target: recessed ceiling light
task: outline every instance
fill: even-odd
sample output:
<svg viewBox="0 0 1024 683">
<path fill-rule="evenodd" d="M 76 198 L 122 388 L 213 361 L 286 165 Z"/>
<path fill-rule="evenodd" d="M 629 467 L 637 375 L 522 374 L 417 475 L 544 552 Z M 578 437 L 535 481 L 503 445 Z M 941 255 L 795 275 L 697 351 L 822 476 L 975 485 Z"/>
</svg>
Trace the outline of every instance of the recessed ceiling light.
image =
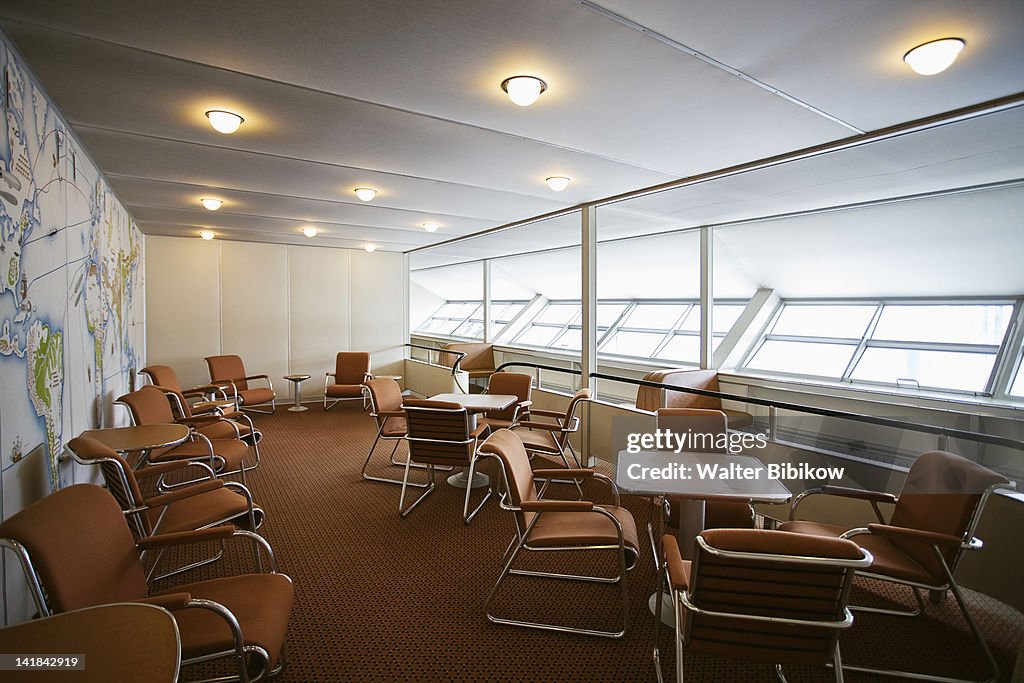
<svg viewBox="0 0 1024 683">
<path fill-rule="evenodd" d="M 366 252 L 371 253 L 375 251 L 376 247 L 376 245 L 372 244 L 365 244 L 364 248 Z"/>
<path fill-rule="evenodd" d="M 519 106 L 528 106 L 534 103 L 547 88 L 547 84 L 542 80 L 537 77 L 522 75 L 506 78 L 501 84 L 501 89 L 506 92 L 512 101 Z"/>
<path fill-rule="evenodd" d="M 212 230 L 203 230 L 199 232 L 201 239 L 209 241 L 214 239 L 216 235 Z"/>
<path fill-rule="evenodd" d="M 377 190 L 372 188 L 361 187 L 354 190 L 358 198 L 364 202 L 368 202 L 374 199 L 375 195 L 377 194 Z"/>
<path fill-rule="evenodd" d="M 200 201 L 205 208 L 211 211 L 216 211 L 222 206 L 223 202 L 222 200 L 213 198 L 202 198 Z"/>
<path fill-rule="evenodd" d="M 429 221 L 422 223 L 422 226 L 427 232 L 432 233 L 438 231 L 439 225 L 437 222 Z"/>
<path fill-rule="evenodd" d="M 558 192 L 563 191 L 570 184 L 570 178 L 559 176 L 545 178 L 545 181 L 551 190 Z"/>
<path fill-rule="evenodd" d="M 314 226 L 306 226 L 302 228 L 303 234 L 307 237 L 311 238 L 317 236 L 318 232 L 318 228 Z"/>
<path fill-rule="evenodd" d="M 222 110 L 210 110 L 205 113 L 209 120 L 211 126 L 216 130 L 224 134 L 230 134 L 236 132 L 244 120 L 240 115 L 230 112 Z"/>
<path fill-rule="evenodd" d="M 965 40 L 958 38 L 946 38 L 936 40 L 917 46 L 906 53 L 902 59 L 917 73 L 923 75 L 935 75 L 945 70 L 952 65 L 965 45 Z"/>
</svg>

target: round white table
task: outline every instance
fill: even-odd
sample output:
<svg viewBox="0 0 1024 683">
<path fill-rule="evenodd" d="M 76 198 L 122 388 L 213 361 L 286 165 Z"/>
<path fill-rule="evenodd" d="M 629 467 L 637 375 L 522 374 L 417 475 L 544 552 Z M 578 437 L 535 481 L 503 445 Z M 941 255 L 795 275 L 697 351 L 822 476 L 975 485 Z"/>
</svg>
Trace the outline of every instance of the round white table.
<svg viewBox="0 0 1024 683">
<path fill-rule="evenodd" d="M 301 405 L 301 383 L 306 380 L 310 379 L 311 375 L 307 374 L 290 374 L 283 377 L 294 384 L 294 403 L 292 407 L 288 408 L 288 411 L 295 412 L 300 412 L 308 410 L 308 408 Z"/>
</svg>

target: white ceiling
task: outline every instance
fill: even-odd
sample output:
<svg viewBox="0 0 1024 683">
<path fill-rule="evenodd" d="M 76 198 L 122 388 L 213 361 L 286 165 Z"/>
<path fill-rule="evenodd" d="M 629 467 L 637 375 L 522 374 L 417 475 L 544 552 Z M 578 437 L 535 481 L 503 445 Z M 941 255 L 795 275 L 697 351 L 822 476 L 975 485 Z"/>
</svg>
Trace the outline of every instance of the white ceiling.
<svg viewBox="0 0 1024 683">
<path fill-rule="evenodd" d="M 310 243 L 298 231 L 312 222 L 322 229 L 318 243 L 342 247 L 374 242 L 383 250 L 404 250 L 587 201 L 832 140 L 1024 91 L 1024 2 L 1009 0 L 966 3 L 958 0 L 794 0 L 766 3 L 761 0 L 601 0 L 596 4 L 628 21 L 616 21 L 576 0 L 306 1 L 273 3 L 128 0 L 3 0 L 0 20 L 70 120 L 86 146 L 145 233 L 194 236 L 204 226 L 232 239 Z M 931 170 L 918 174 L 906 149 L 882 157 L 868 153 L 804 168 L 802 180 L 777 193 L 769 176 L 732 187 L 724 199 L 696 206 L 620 206 L 622 229 L 638 217 L 663 219 L 668 227 L 796 206 L 812 206 L 969 184 L 971 178 L 1004 179 L 1020 173 L 1020 142 L 1001 136 L 989 140 L 991 156 L 976 155 L 954 168 L 928 152 L 945 146 L 932 140 L 919 150 Z M 907 48 L 946 34 L 964 37 L 968 46 L 952 69 L 934 78 L 915 76 L 900 60 Z M 497 87 L 502 79 L 521 72 L 545 78 L 550 88 L 532 108 L 515 107 Z M 247 121 L 234 136 L 215 133 L 202 114 L 213 107 L 238 111 Z M 761 82 L 760 86 L 676 48 L 681 44 Z M 548 175 L 569 175 L 574 181 L 564 193 L 552 193 L 542 181 Z M 364 184 L 381 190 L 370 205 L 357 201 L 351 190 Z M 198 207 L 203 195 L 226 200 L 215 214 Z M 775 202 L 733 204 L 750 196 L 775 197 Z M 429 219 L 443 226 L 432 236 L 418 226 Z M 661 35 L 662 41 L 636 30 L 638 25 Z"/>
</svg>

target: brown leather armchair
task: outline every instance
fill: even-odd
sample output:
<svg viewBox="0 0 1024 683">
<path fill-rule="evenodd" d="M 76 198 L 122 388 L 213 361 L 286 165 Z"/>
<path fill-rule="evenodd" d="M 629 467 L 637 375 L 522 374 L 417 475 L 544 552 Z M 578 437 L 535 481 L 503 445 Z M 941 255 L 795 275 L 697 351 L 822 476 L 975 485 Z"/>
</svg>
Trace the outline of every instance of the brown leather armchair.
<svg viewBox="0 0 1024 683">
<path fill-rule="evenodd" d="M 228 395 L 236 400 L 239 408 L 244 408 L 255 412 L 274 413 L 276 409 L 276 396 L 269 376 L 265 374 L 247 375 L 241 358 L 235 354 L 205 357 L 211 379 L 211 384 L 224 387 Z M 253 387 L 248 383 L 254 380 L 263 380 L 267 382 L 267 387 Z M 270 404 L 270 410 L 257 410 L 253 406 L 264 406 Z"/>
<path fill-rule="evenodd" d="M 753 416 L 749 413 L 728 409 L 724 409 L 720 398 L 643 386 L 638 389 L 635 405 L 637 409 L 654 412 L 661 408 L 691 408 L 723 411 L 727 416 L 729 427 L 736 429 L 753 423 Z M 671 385 L 683 388 L 690 388 L 717 392 L 720 391 L 717 370 L 691 370 L 669 369 L 649 372 L 642 379 Z"/>
<path fill-rule="evenodd" d="M 516 533 L 506 553 L 510 555 L 485 603 L 487 619 L 494 623 L 621 639 L 627 631 L 629 610 L 626 572 L 634 567 L 639 556 L 639 544 L 634 519 L 628 510 L 619 506 L 618 491 L 613 481 L 601 474 L 589 469 L 532 470 L 528 454 L 517 433 L 509 430 L 497 430 L 479 448 L 480 454 L 496 458 L 501 466 L 503 490 L 507 492 L 501 507 L 514 513 Z M 498 617 L 492 613 L 491 608 L 502 584 L 509 575 L 568 579 L 602 583 L 618 583 L 621 589 L 622 627 L 620 631 L 608 631 Z M 523 551 L 542 551 L 538 555 L 560 550 L 576 553 L 587 550 L 617 551 L 617 574 L 613 577 L 563 574 L 515 568 L 514 564 Z M 584 500 L 569 501 L 544 499 L 547 483 L 538 491 L 534 476 L 542 477 L 568 476 L 580 479 L 598 479 L 608 483 L 614 495 L 615 505 L 600 505 Z"/>
<path fill-rule="evenodd" d="M 155 604 L 173 612 L 181 637 L 181 652 L 184 666 L 221 657 L 234 661 L 239 681 L 257 680 L 278 673 L 284 666 L 284 643 L 294 596 L 290 577 L 277 573 L 271 547 L 260 535 L 228 526 L 152 536 L 135 541 L 123 513 L 111 494 L 96 485 L 82 484 L 61 489 L 10 517 L 0 525 L 0 544 L 12 550 L 19 560 L 41 617 L 101 604 L 127 602 Z M 246 539 L 267 556 L 270 573 L 252 573 L 184 584 L 165 591 L 150 592 L 138 552 L 236 538 Z"/>
<path fill-rule="evenodd" d="M 365 352 L 339 352 L 336 356 L 336 372 L 326 372 L 324 394 L 324 412 L 334 407 L 339 401 L 361 400 L 365 402 L 364 383 L 373 377 L 370 373 L 370 354 Z M 330 381 L 333 376 L 334 382 Z"/>
<path fill-rule="evenodd" d="M 203 463 L 175 461 L 149 466 L 135 472 L 120 455 L 100 442 L 87 437 L 76 437 L 66 446 L 76 462 L 100 468 L 106 486 L 121 507 L 137 540 L 155 534 L 198 530 L 229 523 L 254 531 L 263 523 L 264 511 L 254 505 L 251 494 L 241 483 L 220 481 Z M 191 486 L 168 492 L 160 490 L 159 481 L 168 474 L 181 471 L 191 466 L 207 469 L 208 478 Z M 146 579 L 157 580 L 217 561 L 223 556 L 224 550 L 222 546 L 215 555 L 154 577 L 164 553 L 162 551 L 152 563 Z M 155 493 L 144 495 L 140 481 L 144 483 L 157 482 Z"/>
<path fill-rule="evenodd" d="M 490 375 L 487 388 L 485 393 L 500 395 L 513 395 L 517 396 L 518 401 L 510 407 L 500 411 L 496 410 L 488 411 L 478 420 L 478 424 L 484 424 L 492 429 L 510 428 L 517 422 L 529 419 L 531 404 L 532 378 L 529 374 L 501 372 Z"/>
<path fill-rule="evenodd" d="M 697 537 L 694 562 L 683 560 L 675 537 L 665 535 L 663 542 L 665 572 L 659 572 L 659 594 L 666 581 L 671 590 L 675 618 L 676 680 L 684 682 L 684 652 L 757 661 L 775 665 L 778 676 L 783 681 L 782 665 L 821 666 L 831 663 L 836 683 L 843 681 L 838 635 L 854 623 L 846 603 L 855 571 L 871 566 L 873 556 L 850 541 L 763 530 L 721 529 L 704 531 Z M 654 659 L 658 681 L 662 680 L 659 644 L 662 601 L 657 601 L 654 640 Z"/>
<path fill-rule="evenodd" d="M 999 488 L 1012 488 L 1012 483 L 1001 475 L 965 458 L 943 451 L 931 451 L 918 457 L 911 466 L 899 495 L 831 486 L 808 490 L 796 497 L 791 507 L 790 520 L 780 525 L 779 530 L 821 536 L 848 538 L 872 553 L 876 559 L 873 566 L 857 573 L 876 579 L 910 587 L 917 602 L 917 608 L 911 611 L 855 606 L 851 609 L 907 617 L 917 616 L 926 609 L 920 590 L 952 592 L 977 644 L 994 672 L 991 680 L 999 679 L 998 666 L 973 617 L 954 578 L 959 563 L 967 550 L 980 550 L 983 544 L 974 534 L 985 504 L 992 491 Z M 864 501 L 871 505 L 877 521 L 860 528 L 848 529 L 840 526 L 796 519 L 799 505 L 811 495 L 827 495 Z M 922 677 L 913 673 L 846 665 L 847 670 L 852 671 Z M 878 504 L 893 504 L 891 516 L 887 522 Z M 929 680 L 956 681 L 960 679 L 930 676 Z"/>
<path fill-rule="evenodd" d="M 407 442 L 409 451 L 404 473 L 402 493 L 399 504 L 400 516 L 404 518 L 436 488 L 435 471 L 436 466 L 468 467 L 468 481 L 472 482 L 478 458 L 477 451 L 479 440 L 488 430 L 487 425 L 478 425 L 471 430 L 469 415 L 465 407 L 458 404 L 439 401 L 408 399 L 403 404 L 408 429 L 404 438 Z M 429 483 L 425 490 L 406 509 L 405 496 L 412 462 L 426 467 L 429 474 Z M 464 498 L 463 522 L 469 524 L 493 493 L 490 486 L 478 505 L 470 512 L 469 508 L 472 486 L 467 484 Z"/>
</svg>

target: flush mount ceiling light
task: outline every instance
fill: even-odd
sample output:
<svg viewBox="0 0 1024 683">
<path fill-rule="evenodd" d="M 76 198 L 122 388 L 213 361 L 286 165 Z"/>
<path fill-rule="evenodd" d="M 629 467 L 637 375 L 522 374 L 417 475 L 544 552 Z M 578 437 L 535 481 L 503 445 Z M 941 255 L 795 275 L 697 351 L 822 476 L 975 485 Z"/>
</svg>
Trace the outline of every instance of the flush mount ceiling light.
<svg viewBox="0 0 1024 683">
<path fill-rule="evenodd" d="M 236 132 L 244 120 L 240 115 L 230 112 L 222 110 L 210 110 L 204 113 L 209 120 L 211 126 L 220 133 L 227 134 Z"/>
<path fill-rule="evenodd" d="M 363 247 L 367 253 L 372 253 L 376 250 L 376 245 L 372 244 L 367 244 Z"/>
<path fill-rule="evenodd" d="M 222 200 L 213 198 L 202 198 L 200 201 L 205 208 L 211 211 L 216 211 L 222 206 L 223 202 Z"/>
<path fill-rule="evenodd" d="M 547 88 L 547 84 L 542 80 L 537 77 L 522 75 L 506 78 L 501 84 L 501 89 L 506 92 L 512 101 L 519 106 L 528 106 L 534 103 Z"/>
<path fill-rule="evenodd" d="M 439 225 L 437 222 L 429 221 L 422 223 L 422 226 L 427 232 L 432 233 L 438 231 Z"/>
<path fill-rule="evenodd" d="M 306 226 L 302 228 L 303 234 L 307 237 L 311 238 L 317 236 L 318 232 L 318 228 L 314 226 Z"/>
<path fill-rule="evenodd" d="M 354 190 L 354 191 L 357 196 L 361 201 L 368 202 L 374 199 L 375 195 L 377 194 L 377 190 L 372 188 L 361 187 Z"/>
<path fill-rule="evenodd" d="M 545 178 L 545 181 L 551 190 L 558 192 L 563 191 L 570 184 L 570 178 L 559 176 Z"/>
<path fill-rule="evenodd" d="M 928 42 L 913 48 L 904 55 L 903 60 L 917 73 L 923 75 L 935 75 L 945 70 L 952 65 L 965 45 L 965 40 L 958 38 L 945 38 Z"/>
<path fill-rule="evenodd" d="M 201 239 L 209 241 L 214 239 L 216 235 L 212 230 L 203 230 L 199 232 Z"/>
</svg>

